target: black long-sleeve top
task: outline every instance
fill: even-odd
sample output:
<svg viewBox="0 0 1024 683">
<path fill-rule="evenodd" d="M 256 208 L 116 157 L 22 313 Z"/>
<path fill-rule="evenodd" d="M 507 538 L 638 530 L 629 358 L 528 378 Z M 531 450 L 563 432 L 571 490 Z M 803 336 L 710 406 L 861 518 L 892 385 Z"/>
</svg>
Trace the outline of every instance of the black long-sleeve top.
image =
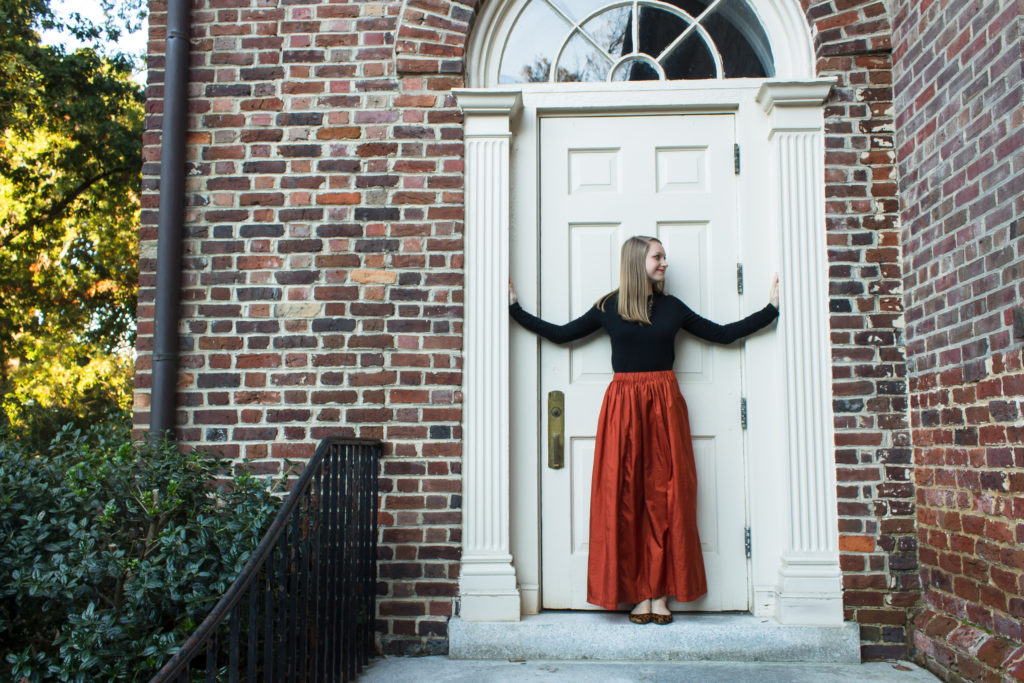
<svg viewBox="0 0 1024 683">
<path fill-rule="evenodd" d="M 510 314 L 523 327 L 557 344 L 564 344 L 584 337 L 603 327 L 609 333 L 612 349 L 612 367 L 615 372 L 642 372 L 672 370 L 675 356 L 674 338 L 680 328 L 704 340 L 720 344 L 729 344 L 766 326 L 778 317 L 778 309 L 772 304 L 736 322 L 721 325 L 701 317 L 675 296 L 667 295 L 654 295 L 650 326 L 625 321 L 618 315 L 618 294 L 606 300 L 603 312 L 595 305 L 580 317 L 564 325 L 554 325 L 528 313 L 517 303 L 510 305 Z"/>
</svg>

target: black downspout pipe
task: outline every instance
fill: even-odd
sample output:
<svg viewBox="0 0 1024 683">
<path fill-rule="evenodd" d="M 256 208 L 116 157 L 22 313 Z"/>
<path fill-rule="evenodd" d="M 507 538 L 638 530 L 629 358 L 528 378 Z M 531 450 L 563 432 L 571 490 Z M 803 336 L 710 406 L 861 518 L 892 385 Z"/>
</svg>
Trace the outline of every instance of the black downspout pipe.
<svg viewBox="0 0 1024 683">
<path fill-rule="evenodd" d="M 157 263 L 154 321 L 154 344 L 152 362 L 152 385 L 150 415 L 150 440 L 155 443 L 165 439 L 174 440 L 176 420 L 176 395 L 178 356 L 178 331 L 181 279 L 181 267 L 184 233 L 185 159 L 186 145 L 185 133 L 188 102 L 188 88 L 190 9 L 191 0 L 169 0 L 167 11 L 159 200 Z"/>
</svg>

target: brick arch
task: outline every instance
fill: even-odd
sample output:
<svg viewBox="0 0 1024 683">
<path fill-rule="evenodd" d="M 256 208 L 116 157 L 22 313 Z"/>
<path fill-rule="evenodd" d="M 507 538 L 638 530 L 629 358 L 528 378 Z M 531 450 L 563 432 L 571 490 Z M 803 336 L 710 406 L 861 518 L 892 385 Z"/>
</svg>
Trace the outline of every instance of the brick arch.
<svg viewBox="0 0 1024 683">
<path fill-rule="evenodd" d="M 874 53 L 887 53 L 891 51 L 891 19 L 884 0 L 799 0 L 812 33 L 815 52 L 818 59 L 844 55 Z"/>
<path fill-rule="evenodd" d="M 394 57 L 396 74 L 453 75 L 465 73 L 465 58 L 469 35 L 481 0 L 403 0 L 397 23 Z M 883 0 L 800 0 L 800 6 L 813 38 L 814 53 L 822 69 L 821 60 L 844 55 L 891 52 L 891 21 Z"/>
<path fill-rule="evenodd" d="M 469 34 L 480 3 L 476 0 L 403 0 L 396 28 L 395 68 L 396 74 L 464 74 L 465 54 Z M 811 34 L 817 59 L 854 54 L 891 52 L 891 20 L 883 0 L 799 0 Z"/>
<path fill-rule="evenodd" d="M 474 16 L 479 4 L 478 0 L 403 0 L 396 27 L 395 68 L 396 74 L 450 75 L 463 74 L 466 44 Z"/>
</svg>

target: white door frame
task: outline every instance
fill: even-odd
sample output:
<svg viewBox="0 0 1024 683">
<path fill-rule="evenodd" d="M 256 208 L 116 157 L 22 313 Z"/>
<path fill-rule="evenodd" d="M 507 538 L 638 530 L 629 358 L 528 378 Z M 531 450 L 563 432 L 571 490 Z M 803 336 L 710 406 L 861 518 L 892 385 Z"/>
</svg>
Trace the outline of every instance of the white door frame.
<svg viewBox="0 0 1024 683">
<path fill-rule="evenodd" d="M 777 335 L 750 339 L 744 352 L 744 374 L 750 413 L 746 442 L 758 446 L 748 452 L 748 479 L 758 484 L 747 491 L 752 524 L 751 611 L 793 624 L 841 624 L 842 594 L 838 555 L 831 401 L 825 240 L 822 105 L 834 81 L 819 79 L 786 82 L 738 79 L 694 84 L 677 82 L 631 84 L 627 101 L 620 85 L 576 84 L 570 91 L 556 84 L 504 89 L 461 89 L 454 92 L 465 117 L 466 152 L 464 436 L 463 453 L 463 550 L 460 579 L 461 618 L 471 621 L 508 621 L 539 610 L 539 432 L 538 341 L 520 329 L 510 332 L 505 284 L 512 264 L 523 305 L 537 311 L 538 120 L 544 116 L 653 112 L 734 112 L 745 172 L 741 176 L 741 248 L 748 286 L 743 306 L 745 313 L 761 307 L 770 273 L 782 272 L 782 312 Z"/>
</svg>

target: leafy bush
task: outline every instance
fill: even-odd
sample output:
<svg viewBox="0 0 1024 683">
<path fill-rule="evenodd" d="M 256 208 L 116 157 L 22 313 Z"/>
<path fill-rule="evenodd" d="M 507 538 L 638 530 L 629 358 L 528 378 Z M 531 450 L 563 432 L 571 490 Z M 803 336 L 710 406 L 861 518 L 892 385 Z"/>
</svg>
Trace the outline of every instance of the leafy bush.
<svg viewBox="0 0 1024 683">
<path fill-rule="evenodd" d="M 131 442 L 126 422 L 100 424 L 86 430 L 67 427 L 42 451 L 9 436 L 0 440 L 0 628 L 0 671 L 8 680 L 115 681 L 148 679 L 198 625 L 241 569 L 276 512 L 275 485 L 243 472 L 215 490 L 212 482 L 224 473 L 224 462 L 214 455 L 199 451 L 183 453 L 169 443 L 154 447 Z"/>
</svg>

